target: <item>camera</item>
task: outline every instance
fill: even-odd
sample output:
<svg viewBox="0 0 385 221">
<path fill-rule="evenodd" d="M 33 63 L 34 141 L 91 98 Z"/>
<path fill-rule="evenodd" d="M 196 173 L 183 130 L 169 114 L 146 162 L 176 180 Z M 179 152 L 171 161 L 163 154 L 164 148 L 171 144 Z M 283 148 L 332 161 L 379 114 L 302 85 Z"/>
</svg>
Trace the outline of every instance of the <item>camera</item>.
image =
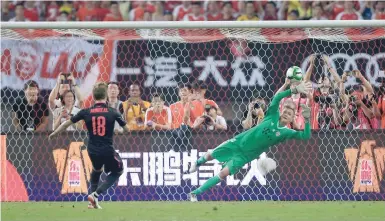
<svg viewBox="0 0 385 221">
<path fill-rule="evenodd" d="M 211 107 L 211 105 L 207 104 L 205 106 L 205 111 L 208 113 L 210 111 Z"/>
<path fill-rule="evenodd" d="M 68 73 L 61 73 L 61 76 L 65 77 L 64 78 L 64 80 L 61 80 L 61 84 L 70 84 L 71 83 L 69 79 L 68 81 L 68 77 L 72 74 Z"/>
<path fill-rule="evenodd" d="M 260 103 L 258 102 L 257 101 L 254 105 L 254 109 L 259 109 L 260 107 Z"/>
</svg>

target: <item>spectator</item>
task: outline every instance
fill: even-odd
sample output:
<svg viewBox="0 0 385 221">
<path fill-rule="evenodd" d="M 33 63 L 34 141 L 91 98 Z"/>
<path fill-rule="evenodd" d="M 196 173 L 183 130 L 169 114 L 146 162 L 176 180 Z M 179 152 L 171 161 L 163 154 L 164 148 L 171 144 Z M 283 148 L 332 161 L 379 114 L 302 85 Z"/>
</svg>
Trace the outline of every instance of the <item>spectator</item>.
<svg viewBox="0 0 385 221">
<path fill-rule="evenodd" d="M 190 118 L 190 124 L 193 124 L 197 118 L 203 115 L 205 110 L 205 105 L 208 104 L 216 108 L 217 110 L 218 115 L 222 115 L 222 113 L 217 104 L 212 100 L 207 99 L 206 100 L 205 95 L 207 88 L 207 86 L 202 81 L 198 81 L 193 84 L 192 89 L 193 87 L 193 93 L 189 100 L 192 102 L 188 102 L 186 108 L 186 115 L 191 117 Z"/>
<path fill-rule="evenodd" d="M 373 93 L 373 90 L 370 84 L 362 75 L 358 70 L 354 70 L 351 72 L 344 72 L 340 85 L 341 98 L 344 103 L 343 117 L 343 121 L 346 125 L 346 128 L 350 130 L 353 129 L 372 129 L 371 120 L 374 116 L 373 111 L 364 104 L 362 100 L 363 100 L 365 93 Z M 348 76 L 358 77 L 363 83 L 363 87 L 359 85 L 348 91 L 348 94 L 345 93 L 344 83 L 347 79 Z"/>
<path fill-rule="evenodd" d="M 298 19 L 291 19 L 294 20 L 306 20 L 311 18 L 312 16 L 312 9 L 309 1 L 303 1 L 293 0 L 295 1 L 291 1 L 290 0 L 288 9 L 289 15 L 290 15 L 293 10 L 297 11 L 298 13 Z"/>
<path fill-rule="evenodd" d="M 123 21 L 123 19 L 121 15 L 119 10 L 119 6 L 117 2 L 111 2 L 110 9 L 110 13 L 108 14 L 104 17 L 104 21 Z"/>
<path fill-rule="evenodd" d="M 62 12 L 67 12 L 69 14 L 73 11 L 75 10 L 73 6 L 73 5 L 72 1 L 64 1 L 62 5 L 60 6 L 59 11 Z"/>
<path fill-rule="evenodd" d="M 67 120 L 68 120 L 73 116 L 77 114 L 80 110 L 80 109 L 75 106 L 75 95 L 73 91 L 68 90 L 66 91 L 65 91 L 61 97 L 62 106 L 58 108 L 56 108 L 53 112 L 53 130 L 56 130 L 61 124 Z M 82 125 L 80 121 L 78 123 L 67 128 L 67 131 L 73 131 L 77 129 L 80 130 L 82 129 Z"/>
<path fill-rule="evenodd" d="M 201 3 L 199 2 L 193 2 L 191 6 L 191 13 L 185 15 L 183 20 L 186 21 L 206 21 L 206 18 L 203 13 L 202 15 L 202 10 Z"/>
<path fill-rule="evenodd" d="M 152 15 L 152 20 L 155 21 L 163 21 L 165 20 L 164 13 L 164 3 L 160 1 L 156 1 L 155 4 L 155 11 Z"/>
<path fill-rule="evenodd" d="M 217 108 L 208 104 L 205 105 L 205 110 L 204 114 L 196 119 L 193 125 L 193 129 L 203 128 L 206 130 L 227 130 L 227 125 L 226 121 L 222 116 L 218 116 L 217 112 Z"/>
<path fill-rule="evenodd" d="M 182 1 L 182 4 L 178 6 L 175 7 L 173 11 L 173 17 L 175 21 L 180 21 L 184 19 L 185 15 L 191 13 L 192 9 L 191 8 L 191 2 L 189 1 Z"/>
<path fill-rule="evenodd" d="M 208 21 L 219 21 L 223 19 L 223 15 L 220 10 L 219 3 L 219 2 L 214 1 L 210 1 L 208 4 L 208 9 L 206 13 L 206 17 Z"/>
<path fill-rule="evenodd" d="M 10 5 L 9 1 L 3 1 L 1 5 L 1 21 L 9 21 L 10 19 L 15 17 L 15 12 L 12 10 L 10 10 Z"/>
<path fill-rule="evenodd" d="M 129 88 L 129 95 L 130 97 L 119 106 L 119 110 L 123 115 L 124 118 L 127 122 L 128 126 L 130 130 L 144 130 L 145 128 L 144 122 L 146 110 L 152 105 L 147 101 L 143 101 L 141 98 L 141 93 L 140 88 L 138 84 L 134 83 Z"/>
<path fill-rule="evenodd" d="M 164 21 L 173 21 L 173 16 L 171 12 L 172 11 L 168 11 L 166 10 L 164 14 Z"/>
<path fill-rule="evenodd" d="M 346 1 L 345 3 L 344 1 L 344 11 L 340 13 L 336 16 L 336 20 L 362 20 L 362 16 L 354 9 L 354 3 L 350 1 Z"/>
<path fill-rule="evenodd" d="M 61 11 L 59 15 L 56 19 L 56 21 L 68 21 L 69 19 L 69 14 L 65 11 Z"/>
<path fill-rule="evenodd" d="M 291 11 L 290 11 L 287 17 L 287 20 L 299 20 L 300 18 L 299 19 L 299 14 L 298 10 L 293 10 Z"/>
<path fill-rule="evenodd" d="M 381 127 L 379 128 L 385 129 L 385 81 L 383 81 L 382 84 L 379 89 L 378 98 L 378 107 L 381 115 L 379 116 L 381 117 L 380 124 Z"/>
<path fill-rule="evenodd" d="M 59 7 L 56 1 L 53 1 L 49 2 L 47 7 L 46 8 L 46 16 L 45 20 L 50 21 L 56 21 L 58 16 L 59 16 Z"/>
<path fill-rule="evenodd" d="M 259 124 L 264 119 L 266 108 L 266 103 L 264 99 L 260 97 L 255 97 L 248 105 L 247 109 L 244 113 L 244 120 L 242 121 L 242 125 L 245 130 L 249 129 Z"/>
<path fill-rule="evenodd" d="M 31 21 L 39 21 L 39 14 L 37 9 L 35 5 L 35 1 L 26 1 L 24 4 L 24 14 L 25 18 L 26 18 Z"/>
<path fill-rule="evenodd" d="M 330 3 L 324 6 L 325 11 L 329 12 L 330 14 L 329 20 L 335 20 L 338 14 L 339 14 L 344 11 L 344 1 L 331 1 Z"/>
<path fill-rule="evenodd" d="M 180 84 L 178 88 L 178 92 L 180 99 L 181 100 L 177 102 L 170 105 L 170 109 L 172 114 L 172 129 L 175 129 L 181 127 L 181 125 L 188 125 L 189 117 L 190 116 L 186 115 L 185 107 L 188 102 L 191 95 L 192 86 L 189 84 Z"/>
<path fill-rule="evenodd" d="M 9 21 L 16 22 L 30 21 L 29 19 L 25 18 L 24 13 L 24 5 L 20 3 L 16 5 L 15 10 L 15 17 L 10 19 Z"/>
<path fill-rule="evenodd" d="M 329 20 L 324 16 L 323 15 L 324 13 L 323 8 L 321 4 L 317 4 L 312 7 L 312 16 L 310 20 Z"/>
<path fill-rule="evenodd" d="M 237 21 L 256 21 L 260 20 L 256 15 L 254 4 L 254 3 L 250 1 L 246 3 L 245 14 L 242 15 L 238 17 Z"/>
<path fill-rule="evenodd" d="M 261 18 L 264 20 L 278 20 L 278 17 L 276 3 L 271 1 L 265 4 L 264 11 L 262 13 Z"/>
<path fill-rule="evenodd" d="M 144 16 L 146 8 L 146 2 L 144 1 L 140 1 L 137 6 L 130 11 L 129 16 L 129 20 L 132 21 L 142 21 L 144 20 Z"/>
<path fill-rule="evenodd" d="M 84 106 L 83 105 L 83 97 L 78 86 L 77 85 L 72 73 L 61 73 L 58 77 L 57 82 L 55 86 L 51 92 L 49 96 L 49 107 L 51 111 L 62 106 L 62 102 L 61 98 L 62 98 L 64 92 L 72 89 L 75 93 L 76 100 L 75 102 L 75 106 L 80 107 Z"/>
<path fill-rule="evenodd" d="M 376 1 L 373 6 L 374 10 L 374 12 L 372 16 L 372 19 L 375 20 L 385 19 L 385 2 L 383 1 Z"/>
<path fill-rule="evenodd" d="M 146 112 L 145 119 L 145 123 L 144 123 L 147 129 L 148 128 L 158 130 L 169 130 L 171 129 L 172 119 L 170 108 L 164 105 L 164 100 L 162 96 L 158 94 L 154 94 L 152 97 L 151 102 L 151 106 Z"/>
<path fill-rule="evenodd" d="M 118 98 L 120 92 L 119 87 L 117 82 L 110 82 L 109 81 L 107 90 L 108 102 L 108 106 L 113 108 L 119 112 L 120 112 L 119 107 L 121 106 L 122 102 L 122 101 L 118 99 Z M 115 125 L 114 129 L 116 133 L 121 132 L 123 132 L 123 128 L 116 122 L 115 121 Z"/>
<path fill-rule="evenodd" d="M 77 12 L 77 17 L 78 21 L 97 21 L 97 12 L 92 1 L 86 1 L 83 6 L 82 8 L 81 6 Z"/>
<path fill-rule="evenodd" d="M 24 85 L 24 98 L 17 98 L 13 106 L 13 124 L 16 130 L 31 131 L 41 132 L 46 130 L 48 123 L 48 119 L 49 113 L 47 105 L 39 95 L 39 89 L 38 85 L 35 81 L 29 80 Z"/>
<path fill-rule="evenodd" d="M 94 6 L 96 13 L 96 20 L 99 21 L 104 21 L 105 18 L 107 14 L 109 14 L 111 12 L 110 9 L 110 1 L 93 1 Z"/>
<path fill-rule="evenodd" d="M 222 20 L 225 21 L 231 21 L 235 20 L 233 8 L 232 7 L 232 3 L 230 2 L 226 2 L 223 4 L 222 11 L 222 15 L 223 13 Z"/>
</svg>

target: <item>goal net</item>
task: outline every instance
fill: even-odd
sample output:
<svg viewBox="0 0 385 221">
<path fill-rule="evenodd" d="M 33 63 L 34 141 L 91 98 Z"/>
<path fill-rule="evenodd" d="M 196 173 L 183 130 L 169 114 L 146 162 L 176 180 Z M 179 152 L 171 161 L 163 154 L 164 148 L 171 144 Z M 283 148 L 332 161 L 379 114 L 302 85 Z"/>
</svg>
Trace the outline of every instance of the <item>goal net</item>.
<svg viewBox="0 0 385 221">
<path fill-rule="evenodd" d="M 203 81 L 207 90 L 205 97 L 216 102 L 227 124 L 227 130 L 216 130 L 192 129 L 186 126 L 177 127 L 170 130 L 157 130 L 135 131 L 115 136 L 114 145 L 123 160 L 124 172 L 118 183 L 103 196 L 103 200 L 185 200 L 189 192 L 220 171 L 222 165 L 215 161 L 202 166 L 196 173 L 186 174 L 189 164 L 209 150 L 245 130 L 241 121 L 246 119 L 249 102 L 256 97 L 263 98 L 268 105 L 275 92 L 284 84 L 287 69 L 292 66 L 299 66 L 304 74 L 310 65 L 311 55 L 315 55 L 314 66 L 310 79 L 313 83 L 315 94 L 324 85 L 318 80 L 328 76 L 334 86 L 339 85 L 324 61 L 324 57 L 340 77 L 344 71 L 359 70 L 373 89 L 381 112 L 385 110 L 385 27 L 384 21 L 376 21 L 291 22 L 218 22 L 196 23 L 192 22 L 170 23 L 159 22 L 53 23 L 2 23 L 1 39 L 1 201 L 85 201 L 92 167 L 86 150 L 87 134 L 81 127 L 61 133 L 56 140 L 48 141 L 48 134 L 55 125 L 54 114 L 48 107 L 50 92 L 61 84 L 71 84 L 58 79 L 61 73 L 71 73 L 75 79 L 69 89 L 75 92 L 75 105 L 82 101 L 82 107 L 89 107 L 93 102 L 91 94 L 93 85 L 98 81 L 117 82 L 119 89 L 118 100 L 125 101 L 133 95 L 130 86 L 138 83 L 143 101 L 150 101 L 153 92 L 163 94 L 166 107 L 179 101 L 178 84 L 197 81 Z M 377 127 L 350 129 L 343 126 L 330 129 L 317 127 L 320 108 L 320 103 L 312 102 L 312 138 L 307 141 L 290 141 L 273 147 L 265 154 L 278 162 L 277 170 L 263 177 L 257 167 L 257 159 L 246 165 L 235 175 L 229 177 L 219 185 L 201 196 L 205 200 L 385 200 L 385 133 L 379 118 L 368 119 L 378 123 Z M 37 82 L 41 99 L 38 107 L 26 105 L 24 85 L 30 80 Z M 349 76 L 344 85 L 347 90 L 355 90 L 365 83 L 356 76 Z M 343 117 L 343 108 L 339 106 L 337 116 Z M 46 120 L 40 120 L 46 117 L 49 122 L 43 127 Z M 55 100 L 60 94 L 53 94 Z"/>
</svg>

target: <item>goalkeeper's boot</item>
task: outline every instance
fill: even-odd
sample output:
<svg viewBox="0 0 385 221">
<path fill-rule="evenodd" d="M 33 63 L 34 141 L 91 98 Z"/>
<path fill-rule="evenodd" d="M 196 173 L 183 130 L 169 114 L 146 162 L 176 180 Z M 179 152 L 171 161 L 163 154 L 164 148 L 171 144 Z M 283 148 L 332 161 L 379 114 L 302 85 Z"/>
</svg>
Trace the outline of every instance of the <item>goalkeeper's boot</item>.
<svg viewBox="0 0 385 221">
<path fill-rule="evenodd" d="M 197 195 L 192 193 L 190 193 L 189 192 L 188 197 L 191 202 L 198 202 Z"/>
<path fill-rule="evenodd" d="M 101 209 L 103 208 L 99 205 L 98 198 L 98 194 L 97 196 L 96 192 L 94 192 L 89 195 L 88 196 L 88 200 L 91 205 L 94 209 Z"/>
<path fill-rule="evenodd" d="M 189 173 L 193 173 L 196 172 L 198 167 L 197 162 L 193 162 L 192 164 L 191 162 L 191 165 L 189 169 Z"/>
</svg>

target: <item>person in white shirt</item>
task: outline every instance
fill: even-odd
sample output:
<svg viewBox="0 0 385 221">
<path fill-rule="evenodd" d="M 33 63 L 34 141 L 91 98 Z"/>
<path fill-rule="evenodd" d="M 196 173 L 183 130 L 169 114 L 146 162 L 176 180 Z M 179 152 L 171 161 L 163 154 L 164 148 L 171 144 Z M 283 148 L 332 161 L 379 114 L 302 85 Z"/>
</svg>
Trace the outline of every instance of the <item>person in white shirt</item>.
<svg viewBox="0 0 385 221">
<path fill-rule="evenodd" d="M 72 91 L 68 90 L 61 95 L 61 100 L 62 106 L 54 109 L 53 112 L 53 130 L 55 130 L 64 122 L 68 120 L 73 116 L 77 114 L 80 110 L 79 108 L 78 108 L 74 105 L 75 101 L 75 95 Z M 66 129 L 68 130 L 66 131 L 70 131 L 81 130 L 82 128 L 82 124 L 83 123 L 79 122 L 76 124 L 72 125 Z"/>
<path fill-rule="evenodd" d="M 119 107 L 121 106 L 122 102 L 122 101 L 118 99 L 119 94 L 120 92 L 119 87 L 117 82 L 109 82 L 108 85 L 107 93 L 108 99 L 108 106 L 113 108 L 118 112 L 120 113 Z M 115 121 L 115 125 L 114 129 L 116 133 L 119 132 L 123 132 L 123 128 L 116 122 Z"/>
<path fill-rule="evenodd" d="M 214 130 L 227 130 L 227 124 L 225 118 L 217 114 L 217 108 L 213 106 L 206 104 L 205 107 L 205 112 L 202 116 L 197 118 L 193 124 L 193 128 L 196 129 L 202 128 L 204 129 L 213 131 Z"/>
<path fill-rule="evenodd" d="M 62 96 L 65 91 L 69 90 L 73 90 L 74 91 L 76 100 L 75 101 L 75 106 L 76 106 L 81 108 L 83 104 L 83 96 L 82 96 L 79 88 L 77 85 L 72 73 L 61 73 L 58 77 L 57 82 L 55 86 L 51 92 L 49 96 L 49 107 L 52 111 L 57 108 L 62 107 L 62 102 L 60 97 Z"/>
<path fill-rule="evenodd" d="M 16 5 L 15 10 L 15 17 L 10 19 L 9 21 L 14 22 L 21 22 L 30 21 L 30 20 L 24 17 L 24 5 L 21 3 L 20 3 Z"/>
</svg>

